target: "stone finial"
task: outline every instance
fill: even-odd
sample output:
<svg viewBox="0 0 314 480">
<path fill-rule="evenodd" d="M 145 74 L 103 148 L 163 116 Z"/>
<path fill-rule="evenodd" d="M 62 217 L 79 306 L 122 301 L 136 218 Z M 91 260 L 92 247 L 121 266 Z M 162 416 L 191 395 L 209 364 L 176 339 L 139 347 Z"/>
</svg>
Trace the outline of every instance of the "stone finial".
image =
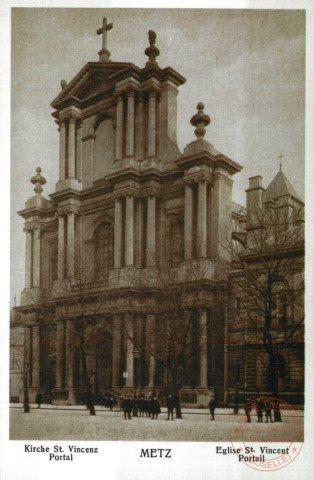
<svg viewBox="0 0 314 480">
<path fill-rule="evenodd" d="M 34 190 L 37 196 L 40 196 L 43 190 L 42 187 L 42 185 L 46 184 L 46 180 L 41 174 L 41 169 L 42 168 L 38 167 L 36 169 L 36 175 L 31 178 L 31 183 L 33 183 L 35 185 Z"/>
<path fill-rule="evenodd" d="M 200 101 L 197 106 L 198 113 L 193 116 L 190 121 L 191 124 L 196 127 L 195 131 L 194 132 L 197 138 L 198 137 L 204 137 L 206 132 L 206 131 L 204 127 L 210 124 L 210 117 L 203 112 L 204 108 L 204 104 Z"/>
<path fill-rule="evenodd" d="M 149 30 L 148 34 L 149 42 L 150 46 L 145 49 L 145 55 L 147 55 L 149 60 L 146 64 L 146 66 L 148 66 L 152 64 L 157 64 L 156 59 L 156 57 L 160 54 L 159 49 L 155 46 L 156 38 L 156 34 L 153 30 Z"/>
<path fill-rule="evenodd" d="M 63 91 L 67 86 L 67 81 L 63 79 L 61 81 L 61 87 Z"/>
</svg>

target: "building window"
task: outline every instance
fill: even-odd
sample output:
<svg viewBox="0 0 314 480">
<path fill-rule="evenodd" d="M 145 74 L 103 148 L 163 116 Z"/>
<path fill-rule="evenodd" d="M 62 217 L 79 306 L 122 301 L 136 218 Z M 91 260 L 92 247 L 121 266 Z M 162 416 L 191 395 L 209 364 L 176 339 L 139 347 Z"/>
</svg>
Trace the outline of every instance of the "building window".
<svg viewBox="0 0 314 480">
<path fill-rule="evenodd" d="M 240 313 L 241 304 L 241 300 L 240 297 L 236 297 L 235 302 L 235 306 L 237 313 Z"/>
<path fill-rule="evenodd" d="M 113 254 L 114 236 L 113 229 L 112 225 L 108 223 L 104 223 L 98 227 L 95 233 L 95 265 L 96 281 L 103 282 L 108 280 L 109 270 L 113 268 Z"/>
</svg>

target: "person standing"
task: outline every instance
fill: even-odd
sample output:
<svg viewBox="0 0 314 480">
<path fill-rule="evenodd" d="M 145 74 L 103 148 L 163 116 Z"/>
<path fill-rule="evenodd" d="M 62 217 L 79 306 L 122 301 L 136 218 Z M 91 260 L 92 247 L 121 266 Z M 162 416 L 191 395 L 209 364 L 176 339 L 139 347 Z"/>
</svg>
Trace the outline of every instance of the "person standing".
<svg viewBox="0 0 314 480">
<path fill-rule="evenodd" d="M 263 416 L 264 404 L 262 400 L 260 399 L 259 399 L 256 404 L 256 410 L 258 421 L 258 423 L 263 423 Z"/>
<path fill-rule="evenodd" d="M 268 423 L 268 419 L 270 419 L 270 422 L 273 423 L 271 412 L 271 409 L 270 400 L 267 399 L 266 402 L 265 407 L 266 419 L 266 423 Z"/>
<path fill-rule="evenodd" d="M 173 420 L 174 403 L 174 399 L 172 395 L 170 393 L 167 397 L 166 401 L 167 409 L 167 413 L 168 415 L 167 420 L 169 420 L 171 414 L 171 420 Z"/>
<path fill-rule="evenodd" d="M 36 407 L 39 408 L 40 408 L 42 401 L 42 396 L 41 392 L 38 392 L 36 396 L 36 402 L 38 406 Z"/>
<path fill-rule="evenodd" d="M 247 419 L 247 423 L 251 423 L 251 415 L 250 415 L 252 407 L 251 404 L 246 404 L 244 407 L 245 412 Z"/>
<path fill-rule="evenodd" d="M 211 417 L 210 420 L 215 420 L 214 415 L 215 410 L 216 406 L 216 404 L 214 396 L 212 395 L 210 398 L 208 406 L 209 408 Z"/>
<path fill-rule="evenodd" d="M 133 419 L 131 418 L 131 414 L 133 407 L 133 403 L 131 398 L 130 397 L 130 396 L 125 397 L 122 402 L 122 406 L 124 413 L 124 419 Z"/>
<path fill-rule="evenodd" d="M 158 421 L 158 416 L 161 410 L 160 409 L 160 405 L 158 400 L 157 397 L 154 397 L 151 402 L 151 419 L 155 419 L 155 417 Z"/>
<path fill-rule="evenodd" d="M 139 404 L 138 398 L 136 394 L 134 394 L 133 399 L 133 417 L 138 417 L 138 405 L 139 407 L 138 402 Z"/>
</svg>

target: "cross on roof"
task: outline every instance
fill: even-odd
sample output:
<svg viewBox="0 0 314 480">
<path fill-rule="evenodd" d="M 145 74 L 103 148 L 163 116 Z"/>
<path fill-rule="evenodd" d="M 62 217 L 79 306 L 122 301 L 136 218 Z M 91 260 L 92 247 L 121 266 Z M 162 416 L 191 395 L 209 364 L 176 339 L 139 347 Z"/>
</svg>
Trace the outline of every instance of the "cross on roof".
<svg viewBox="0 0 314 480">
<path fill-rule="evenodd" d="M 277 157 L 280 161 L 280 171 L 282 167 L 282 158 L 284 158 L 284 156 L 280 151 L 280 155 Z"/>
<path fill-rule="evenodd" d="M 97 30 L 97 35 L 103 34 L 102 35 L 102 49 L 107 49 L 107 31 L 108 31 L 113 28 L 113 23 L 107 24 L 107 20 L 105 16 L 103 19 L 103 26 Z"/>
</svg>

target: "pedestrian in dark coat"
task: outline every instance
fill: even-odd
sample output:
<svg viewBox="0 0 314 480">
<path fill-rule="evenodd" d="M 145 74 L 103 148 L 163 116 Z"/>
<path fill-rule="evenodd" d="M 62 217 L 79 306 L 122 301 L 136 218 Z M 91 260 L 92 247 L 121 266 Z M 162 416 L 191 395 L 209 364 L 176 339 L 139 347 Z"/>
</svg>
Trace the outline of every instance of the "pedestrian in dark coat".
<svg viewBox="0 0 314 480">
<path fill-rule="evenodd" d="M 175 404 L 174 403 L 174 399 L 172 395 L 170 393 L 167 397 L 166 401 L 167 409 L 167 413 L 168 415 L 167 420 L 169 420 L 171 414 L 171 420 L 173 420 L 173 413 Z"/>
<path fill-rule="evenodd" d="M 138 405 L 139 413 L 140 417 L 144 416 L 144 410 L 145 412 L 144 405 L 144 399 L 142 394 L 138 400 Z"/>
<path fill-rule="evenodd" d="M 122 400 L 122 406 L 124 413 L 124 419 L 132 419 L 131 417 L 131 413 L 133 408 L 133 404 L 132 399 L 128 396 Z"/>
<path fill-rule="evenodd" d="M 265 408 L 266 418 L 266 423 L 268 423 L 268 419 L 270 419 L 270 422 L 273 423 L 271 412 L 271 409 L 270 400 L 266 400 Z"/>
<path fill-rule="evenodd" d="M 209 408 L 211 417 L 210 420 L 215 420 L 214 415 L 215 410 L 216 406 L 216 404 L 215 400 L 213 396 L 211 396 L 210 399 L 208 406 Z"/>
<path fill-rule="evenodd" d="M 114 406 L 116 402 L 114 392 L 111 392 L 109 398 L 109 405 L 110 411 L 113 411 L 113 406 Z"/>
<path fill-rule="evenodd" d="M 147 398 L 144 401 L 145 411 L 146 417 L 150 417 L 151 413 L 151 400 Z"/>
<path fill-rule="evenodd" d="M 42 396 L 41 392 L 38 392 L 36 396 L 36 400 L 35 400 L 38 406 L 36 407 L 39 408 L 40 408 L 42 401 Z"/>
<path fill-rule="evenodd" d="M 138 417 L 138 407 L 139 407 L 138 403 L 138 399 L 136 395 L 134 395 L 133 400 L 133 417 Z"/>
<path fill-rule="evenodd" d="M 160 405 L 158 400 L 157 397 L 154 397 L 151 401 L 151 419 L 158 419 L 158 415 L 161 411 L 160 409 Z"/>
<path fill-rule="evenodd" d="M 250 423 L 251 423 L 251 418 L 250 414 L 252 407 L 251 405 L 245 405 L 244 408 L 247 419 L 247 422 Z"/>
<path fill-rule="evenodd" d="M 264 403 L 261 399 L 257 401 L 256 406 L 256 410 L 258 421 L 258 423 L 263 423 L 263 417 Z"/>
</svg>

